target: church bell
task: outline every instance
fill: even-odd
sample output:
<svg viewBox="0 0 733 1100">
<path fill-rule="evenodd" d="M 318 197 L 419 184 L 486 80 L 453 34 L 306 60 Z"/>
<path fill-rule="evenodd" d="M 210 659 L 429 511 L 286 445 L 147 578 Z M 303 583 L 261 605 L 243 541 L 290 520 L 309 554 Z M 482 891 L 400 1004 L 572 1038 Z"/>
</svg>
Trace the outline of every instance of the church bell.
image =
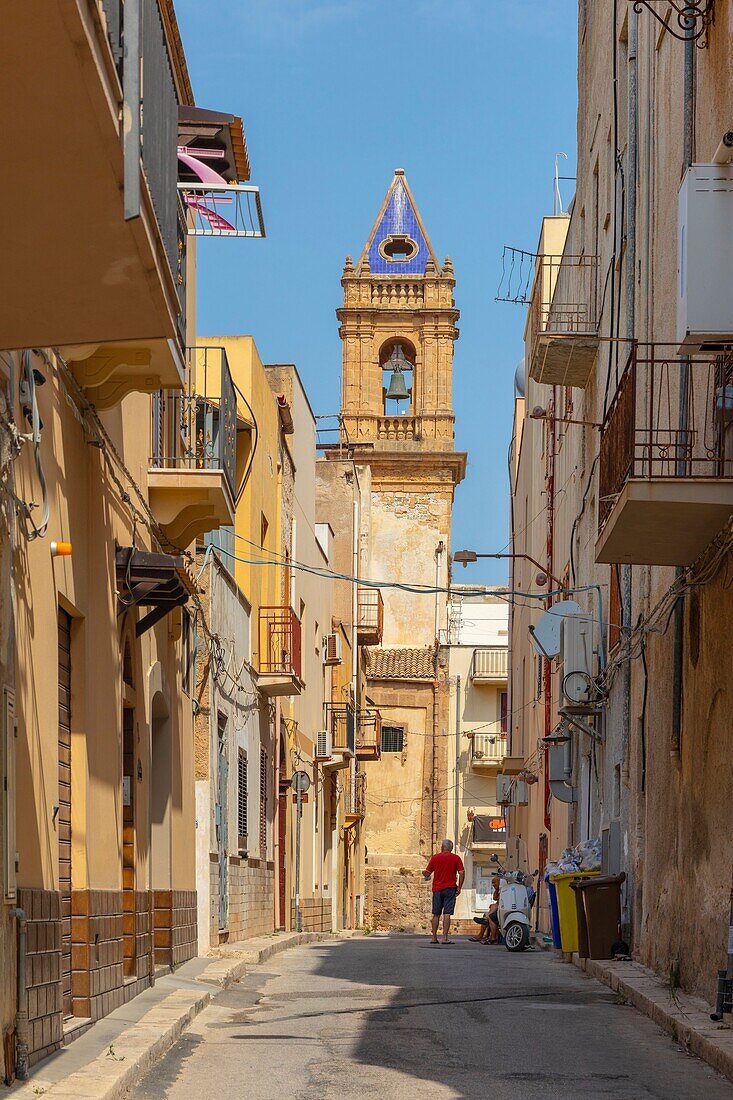
<svg viewBox="0 0 733 1100">
<path fill-rule="evenodd" d="M 403 370 L 405 366 L 409 368 L 409 364 L 404 355 L 400 346 L 396 345 L 388 362 L 387 366 L 392 368 L 392 373 L 387 391 L 385 395 L 387 400 L 393 400 L 397 402 L 401 400 L 409 399 L 410 393 L 406 385 Z"/>
</svg>

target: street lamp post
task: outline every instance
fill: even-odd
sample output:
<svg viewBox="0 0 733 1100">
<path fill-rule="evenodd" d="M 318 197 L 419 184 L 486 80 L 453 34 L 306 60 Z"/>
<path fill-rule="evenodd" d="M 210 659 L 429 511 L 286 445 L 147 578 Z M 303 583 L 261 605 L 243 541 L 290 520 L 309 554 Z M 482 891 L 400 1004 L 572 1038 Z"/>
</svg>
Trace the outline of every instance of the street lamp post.
<svg viewBox="0 0 733 1100">
<path fill-rule="evenodd" d="M 453 556 L 453 560 L 461 564 L 466 568 L 469 563 L 473 563 L 480 559 L 504 559 L 513 560 L 520 559 L 528 561 L 536 567 L 540 572 L 542 579 L 537 578 L 538 585 L 544 585 L 548 578 L 560 589 L 564 588 L 563 582 L 558 579 L 537 561 L 529 555 L 525 553 L 480 553 L 470 550 L 457 551 Z"/>
</svg>

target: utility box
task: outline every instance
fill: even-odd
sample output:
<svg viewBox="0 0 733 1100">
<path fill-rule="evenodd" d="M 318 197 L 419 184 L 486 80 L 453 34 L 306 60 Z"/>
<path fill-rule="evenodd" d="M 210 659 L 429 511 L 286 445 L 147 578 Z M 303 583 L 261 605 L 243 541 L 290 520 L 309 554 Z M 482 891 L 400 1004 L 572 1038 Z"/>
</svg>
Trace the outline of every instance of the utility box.
<svg viewBox="0 0 733 1100">
<path fill-rule="evenodd" d="M 678 214 L 677 338 L 681 353 L 719 352 L 733 343 L 733 164 L 693 164 L 686 172 L 679 191 Z"/>
<path fill-rule="evenodd" d="M 527 783 L 522 780 L 517 780 L 516 777 L 499 773 L 496 778 L 496 802 L 500 805 L 528 805 L 528 792 Z"/>
</svg>

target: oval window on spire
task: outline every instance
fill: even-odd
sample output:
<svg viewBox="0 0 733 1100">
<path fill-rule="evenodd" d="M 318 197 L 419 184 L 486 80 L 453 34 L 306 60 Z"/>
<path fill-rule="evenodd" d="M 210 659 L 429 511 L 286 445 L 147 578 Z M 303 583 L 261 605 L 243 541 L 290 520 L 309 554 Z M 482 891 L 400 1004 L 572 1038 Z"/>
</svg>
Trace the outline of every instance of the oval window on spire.
<svg viewBox="0 0 733 1100">
<path fill-rule="evenodd" d="M 403 263 L 413 259 L 419 251 L 419 246 L 417 242 L 406 234 L 392 234 L 384 239 L 379 246 L 379 251 L 382 257 L 390 262 Z"/>
</svg>

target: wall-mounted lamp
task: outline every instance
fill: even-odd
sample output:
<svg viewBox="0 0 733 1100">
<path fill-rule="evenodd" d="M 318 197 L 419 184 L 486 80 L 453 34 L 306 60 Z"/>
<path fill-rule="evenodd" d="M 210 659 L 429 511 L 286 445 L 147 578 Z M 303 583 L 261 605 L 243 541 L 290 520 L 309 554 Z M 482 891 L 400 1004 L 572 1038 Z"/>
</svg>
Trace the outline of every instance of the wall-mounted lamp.
<svg viewBox="0 0 733 1100">
<path fill-rule="evenodd" d="M 535 406 L 531 411 L 529 415 L 531 419 L 538 420 L 544 419 L 551 422 L 558 423 L 576 424 L 600 429 L 603 425 L 599 422 L 595 422 L 573 419 L 574 418 L 558 417 L 548 415 L 547 410 L 540 406 Z"/>
<path fill-rule="evenodd" d="M 72 545 L 70 542 L 52 541 L 50 545 L 52 557 L 67 557 L 72 555 Z"/>
</svg>

